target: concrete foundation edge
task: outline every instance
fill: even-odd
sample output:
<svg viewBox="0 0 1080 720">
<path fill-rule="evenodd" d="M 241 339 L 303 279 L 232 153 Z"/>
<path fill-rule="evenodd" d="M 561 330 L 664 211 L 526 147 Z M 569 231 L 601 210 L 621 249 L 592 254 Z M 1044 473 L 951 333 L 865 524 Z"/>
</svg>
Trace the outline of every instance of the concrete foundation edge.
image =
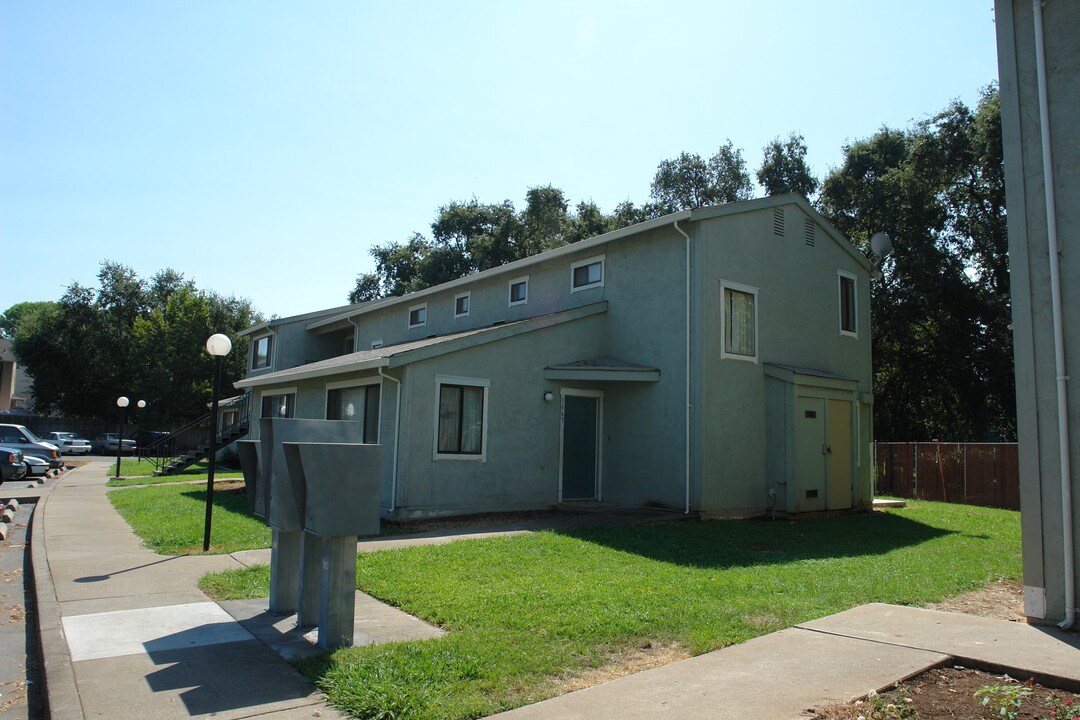
<svg viewBox="0 0 1080 720">
<path fill-rule="evenodd" d="M 45 550 L 44 529 L 44 511 L 48 496 L 47 492 L 38 500 L 30 520 L 32 584 L 36 602 L 38 631 L 38 648 L 41 667 L 41 697 L 45 706 L 46 716 L 51 720 L 86 720 L 77 689 L 69 648 L 63 633 L 60 610 Z"/>
</svg>

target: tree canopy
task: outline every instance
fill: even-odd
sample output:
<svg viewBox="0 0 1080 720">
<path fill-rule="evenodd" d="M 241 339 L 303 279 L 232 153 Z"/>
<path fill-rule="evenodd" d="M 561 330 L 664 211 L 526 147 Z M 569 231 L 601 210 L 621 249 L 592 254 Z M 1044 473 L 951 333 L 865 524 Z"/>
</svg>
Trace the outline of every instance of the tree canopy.
<svg viewBox="0 0 1080 720">
<path fill-rule="evenodd" d="M 955 440 L 1014 439 L 1015 410 L 999 99 L 995 88 L 987 88 L 974 112 L 958 101 L 907 130 L 883 129 L 844 148 L 844 163 L 825 180 L 821 193 L 821 209 L 839 230 L 865 249 L 870 234 L 883 229 L 893 236 L 895 251 L 882 267 L 883 281 L 872 284 L 875 405 L 875 435 L 881 439 L 912 440 L 946 439 Z"/>
<path fill-rule="evenodd" d="M 757 181 L 765 191 L 766 195 L 771 196 L 792 192 L 800 194 L 809 199 L 813 197 L 820 184 L 818 180 L 812 173 L 806 161 L 807 148 L 803 136 L 792 133 L 784 142 L 777 138 L 764 147 L 762 164 L 756 174 Z"/>
<path fill-rule="evenodd" d="M 211 395 L 212 360 L 203 347 L 208 336 L 219 331 L 231 336 L 235 346 L 223 363 L 223 393 L 245 373 L 246 345 L 236 334 L 260 319 L 248 301 L 199 290 L 175 270 L 165 269 L 146 281 L 125 265 L 106 261 L 100 267 L 97 289 L 73 283 L 57 303 L 38 303 L 29 312 L 17 304 L 3 314 L 12 320 L 13 348 L 17 358 L 34 381 L 34 410 L 44 413 L 55 412 L 73 416 L 102 417 L 115 411 L 115 399 L 121 395 L 147 400 L 149 407 L 144 421 L 167 425 L 185 422 L 205 412 Z"/>
</svg>

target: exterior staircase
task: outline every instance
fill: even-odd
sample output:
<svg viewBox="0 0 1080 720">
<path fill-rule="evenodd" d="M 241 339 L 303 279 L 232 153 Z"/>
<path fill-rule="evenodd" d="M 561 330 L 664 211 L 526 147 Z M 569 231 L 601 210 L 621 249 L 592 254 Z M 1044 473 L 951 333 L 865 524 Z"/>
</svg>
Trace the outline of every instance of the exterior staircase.
<svg viewBox="0 0 1080 720">
<path fill-rule="evenodd" d="M 198 462 L 208 458 L 212 429 L 212 413 L 206 413 L 176 431 L 144 448 L 139 448 L 140 459 L 149 459 L 154 464 L 154 476 L 175 474 Z M 216 445 L 218 449 L 246 436 L 250 426 L 250 393 L 224 400 L 219 403 L 219 418 Z"/>
</svg>

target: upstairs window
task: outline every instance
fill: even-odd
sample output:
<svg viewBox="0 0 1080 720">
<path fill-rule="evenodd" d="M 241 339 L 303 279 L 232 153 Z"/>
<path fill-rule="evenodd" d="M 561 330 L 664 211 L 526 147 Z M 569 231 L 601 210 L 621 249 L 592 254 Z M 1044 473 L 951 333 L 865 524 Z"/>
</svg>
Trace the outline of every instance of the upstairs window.
<svg viewBox="0 0 1080 720">
<path fill-rule="evenodd" d="M 409 309 L 408 324 L 409 328 L 415 328 L 426 326 L 427 305 L 425 302 L 425 304 L 414 306 Z"/>
<path fill-rule="evenodd" d="M 522 305 L 527 303 L 528 295 L 528 276 L 519 278 L 510 281 L 509 286 L 509 306 Z"/>
<path fill-rule="evenodd" d="M 856 280 L 854 275 L 838 270 L 839 314 L 839 329 L 841 335 L 857 336 L 857 303 Z"/>
<path fill-rule="evenodd" d="M 454 315 L 455 318 L 467 317 L 470 313 L 471 295 L 470 291 L 455 296 Z"/>
<path fill-rule="evenodd" d="M 272 360 L 272 335 L 265 335 L 254 340 L 253 344 L 252 369 L 258 369 L 270 367 Z"/>
<path fill-rule="evenodd" d="M 722 307 L 721 317 L 723 342 L 722 357 L 757 362 L 757 289 L 733 283 L 722 282 Z"/>
<path fill-rule="evenodd" d="M 604 283 L 604 270 L 605 258 L 601 256 L 577 262 L 571 265 L 571 292 L 597 287 L 602 287 Z"/>
</svg>

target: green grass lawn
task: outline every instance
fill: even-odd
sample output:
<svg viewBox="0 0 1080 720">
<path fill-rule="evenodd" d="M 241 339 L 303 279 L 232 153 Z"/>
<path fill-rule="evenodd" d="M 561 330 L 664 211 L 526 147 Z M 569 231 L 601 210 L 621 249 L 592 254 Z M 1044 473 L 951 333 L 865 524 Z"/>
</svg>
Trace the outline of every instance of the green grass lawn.
<svg viewBox="0 0 1080 720">
<path fill-rule="evenodd" d="M 155 467 L 150 460 L 139 460 L 135 458 L 121 459 L 121 475 L 119 479 L 113 477 L 115 473 L 115 461 L 108 469 L 107 476 L 111 478 L 107 483 L 107 487 L 123 487 L 127 486 L 185 482 L 201 479 L 205 481 L 208 474 L 208 463 L 196 463 L 183 470 L 176 473 L 164 476 L 153 476 Z M 215 479 L 241 478 L 243 474 L 239 471 L 223 468 L 219 466 L 215 470 Z"/>
<path fill-rule="evenodd" d="M 184 484 L 167 484 L 162 486 L 116 490 L 108 494 L 110 501 L 148 547 L 161 554 L 178 555 L 202 552 L 206 495 L 204 486 Z M 226 490 L 215 486 L 211 541 L 211 553 L 226 553 L 241 550 L 270 547 L 270 529 L 260 520 L 249 514 L 246 499 L 235 490 Z"/>
<path fill-rule="evenodd" d="M 909 508 L 886 512 L 795 521 L 687 522 L 654 525 L 592 528 L 566 533 L 552 532 L 363 554 L 358 559 L 358 588 L 450 631 L 440 640 L 346 649 L 300 664 L 337 706 L 359 718 L 475 718 L 561 693 L 568 679 L 594 668 L 610 666 L 648 644 L 677 644 L 692 653 L 701 653 L 868 602 L 921 604 L 982 586 L 993 579 L 1020 576 L 1020 536 L 1018 512 L 914 501 Z M 268 569 L 264 567 L 206 576 L 202 587 L 220 597 L 259 597 L 268 595 Z"/>
</svg>

